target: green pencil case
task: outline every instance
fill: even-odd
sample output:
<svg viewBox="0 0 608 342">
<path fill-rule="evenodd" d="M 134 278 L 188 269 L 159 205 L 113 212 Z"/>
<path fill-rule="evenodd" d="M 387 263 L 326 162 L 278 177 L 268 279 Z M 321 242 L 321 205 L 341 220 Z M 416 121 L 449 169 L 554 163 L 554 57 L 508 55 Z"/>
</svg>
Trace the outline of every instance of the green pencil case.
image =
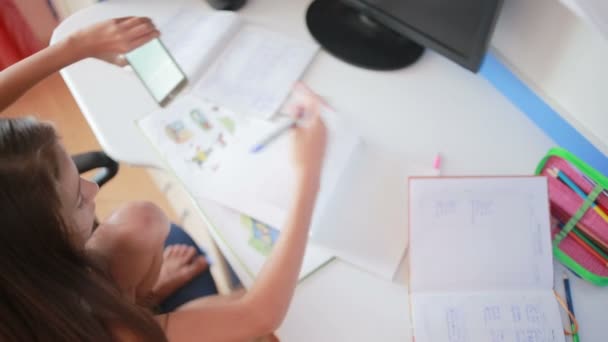
<svg viewBox="0 0 608 342">
<path fill-rule="evenodd" d="M 551 231 L 553 239 L 553 253 L 556 259 L 583 279 L 599 286 L 608 286 L 608 191 L 608 178 L 563 148 L 552 148 L 541 161 L 536 170 L 536 174 L 547 176 L 548 182 L 551 219 Z"/>
</svg>

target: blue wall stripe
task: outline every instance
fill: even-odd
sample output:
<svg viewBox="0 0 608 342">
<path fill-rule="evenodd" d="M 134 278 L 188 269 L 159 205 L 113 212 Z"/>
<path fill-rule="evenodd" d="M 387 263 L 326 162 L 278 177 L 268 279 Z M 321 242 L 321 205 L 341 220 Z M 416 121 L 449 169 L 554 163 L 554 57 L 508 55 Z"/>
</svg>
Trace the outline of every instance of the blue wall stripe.
<svg viewBox="0 0 608 342">
<path fill-rule="evenodd" d="M 519 79 L 492 54 L 488 53 L 484 61 L 479 74 L 486 79 L 524 113 L 557 144 L 573 153 L 604 175 L 608 175 L 608 158 L 556 112 Z"/>
</svg>

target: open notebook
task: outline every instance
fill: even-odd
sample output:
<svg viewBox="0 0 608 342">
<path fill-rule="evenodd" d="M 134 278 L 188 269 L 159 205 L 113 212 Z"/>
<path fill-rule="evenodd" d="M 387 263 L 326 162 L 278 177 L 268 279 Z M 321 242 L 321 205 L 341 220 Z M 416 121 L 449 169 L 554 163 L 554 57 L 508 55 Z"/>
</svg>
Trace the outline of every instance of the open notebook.
<svg viewBox="0 0 608 342">
<path fill-rule="evenodd" d="M 416 342 L 454 342 L 501 341 L 564 342 L 564 337 L 558 305 L 553 293 L 553 269 L 550 236 L 547 180 L 543 177 L 482 177 L 478 178 L 410 178 L 410 277 L 411 311 Z"/>
<path fill-rule="evenodd" d="M 295 40 L 277 32 L 246 23 L 235 12 L 219 11 L 210 14 L 182 9 L 165 22 L 159 25 L 162 33 L 161 39 L 189 79 L 191 93 L 198 97 L 229 108 L 235 112 L 260 118 L 268 118 L 274 115 L 288 94 L 292 86 L 299 78 L 313 58 L 319 48 L 315 44 Z"/>
</svg>

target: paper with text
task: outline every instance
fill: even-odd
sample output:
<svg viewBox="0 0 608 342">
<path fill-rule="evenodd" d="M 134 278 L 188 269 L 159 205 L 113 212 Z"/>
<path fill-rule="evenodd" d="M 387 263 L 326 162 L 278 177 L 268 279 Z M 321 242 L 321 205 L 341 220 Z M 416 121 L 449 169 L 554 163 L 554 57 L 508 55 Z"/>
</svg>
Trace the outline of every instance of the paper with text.
<svg viewBox="0 0 608 342">
<path fill-rule="evenodd" d="M 410 183 L 410 288 L 412 292 L 457 291 L 479 291 L 551 289 L 553 282 L 553 270 L 549 223 L 549 211 L 546 179 L 542 177 L 492 177 L 466 178 L 411 178 Z"/>
<path fill-rule="evenodd" d="M 203 71 L 217 55 L 230 36 L 234 34 L 241 24 L 239 17 L 234 13 L 226 11 L 221 11 L 210 14 L 190 10 L 186 8 L 179 11 L 160 26 L 162 40 L 182 70 L 190 80 L 195 80 L 201 77 Z"/>
<path fill-rule="evenodd" d="M 411 296 L 414 331 L 416 342 L 564 342 L 564 337 L 558 305 L 551 291 L 529 291 L 522 292 L 479 293 L 459 294 L 454 293 L 437 295 L 419 294 Z"/>
<path fill-rule="evenodd" d="M 239 30 L 202 78 L 194 87 L 195 94 L 220 105 L 228 107 L 235 111 L 260 118 L 269 118 L 276 113 L 291 90 L 292 86 L 300 77 L 318 50 L 317 46 L 292 39 L 282 34 L 258 27 L 246 25 Z"/>
</svg>

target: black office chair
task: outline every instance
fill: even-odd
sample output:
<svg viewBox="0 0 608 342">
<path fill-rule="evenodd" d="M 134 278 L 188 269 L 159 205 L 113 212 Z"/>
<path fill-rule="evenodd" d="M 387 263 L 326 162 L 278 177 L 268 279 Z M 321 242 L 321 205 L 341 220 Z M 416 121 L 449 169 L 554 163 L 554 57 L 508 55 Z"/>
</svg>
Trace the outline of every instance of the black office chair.
<svg viewBox="0 0 608 342">
<path fill-rule="evenodd" d="M 74 162 L 80 174 L 93 170 L 98 169 L 100 170 L 92 177 L 91 181 L 95 182 L 101 187 L 116 175 L 119 169 L 119 164 L 106 155 L 104 152 L 98 151 L 91 152 L 87 152 L 71 156 Z"/>
<path fill-rule="evenodd" d="M 94 151 L 77 154 L 71 157 L 76 165 L 77 169 L 80 174 L 94 170 L 99 169 L 90 180 L 96 183 L 101 187 L 115 176 L 119 169 L 119 164 L 101 151 Z M 99 221 L 95 217 L 94 226 L 95 230 L 99 224 Z"/>
</svg>

